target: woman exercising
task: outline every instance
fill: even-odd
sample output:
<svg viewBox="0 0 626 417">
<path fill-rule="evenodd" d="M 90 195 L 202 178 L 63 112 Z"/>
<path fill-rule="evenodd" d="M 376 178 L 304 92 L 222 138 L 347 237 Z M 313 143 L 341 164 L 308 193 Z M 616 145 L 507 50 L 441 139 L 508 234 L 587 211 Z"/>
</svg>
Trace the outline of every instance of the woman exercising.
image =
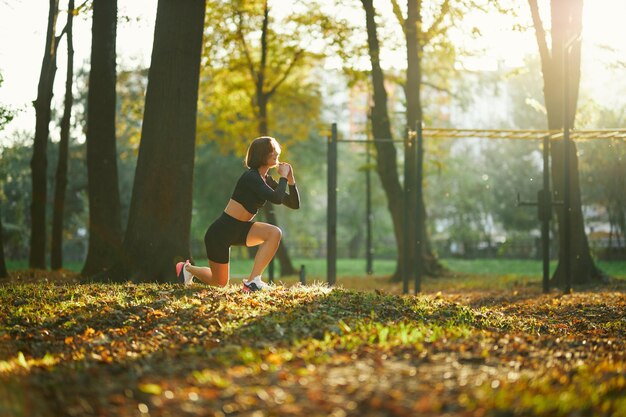
<svg viewBox="0 0 626 417">
<path fill-rule="evenodd" d="M 251 221 L 267 200 L 274 204 L 282 204 L 293 209 L 298 209 L 300 203 L 293 170 L 290 164 L 277 161 L 282 150 L 275 138 L 264 136 L 253 140 L 246 154 L 245 164 L 248 169 L 239 179 L 228 203 L 220 217 L 210 225 L 205 235 L 204 240 L 210 267 L 199 267 L 190 264 L 189 260 L 176 264 L 176 270 L 179 280 L 186 286 L 191 284 L 194 276 L 209 285 L 224 286 L 229 283 L 230 249 L 231 245 L 260 246 L 256 254 L 252 270 L 248 279 L 243 282 L 243 291 L 255 291 L 267 289 L 268 285 L 261 278 L 263 272 L 277 251 L 282 235 L 282 230 L 271 224 Z M 268 173 L 269 169 L 276 167 L 280 178 L 277 183 Z"/>
</svg>

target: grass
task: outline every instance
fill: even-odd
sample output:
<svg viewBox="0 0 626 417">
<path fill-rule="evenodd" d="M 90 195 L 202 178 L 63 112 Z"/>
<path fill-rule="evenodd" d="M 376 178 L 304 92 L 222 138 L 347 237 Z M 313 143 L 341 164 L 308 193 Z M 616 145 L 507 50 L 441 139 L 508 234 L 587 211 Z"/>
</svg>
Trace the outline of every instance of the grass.
<svg viewBox="0 0 626 417">
<path fill-rule="evenodd" d="M 541 260 L 515 259 L 467 259 L 445 258 L 440 262 L 453 273 L 493 275 L 500 275 L 511 274 L 527 276 L 541 276 L 543 265 Z M 298 271 L 303 264 L 307 275 L 318 279 L 326 276 L 326 259 L 306 259 L 296 258 L 291 261 Z M 338 259 L 337 264 L 338 276 L 360 276 L 365 275 L 366 263 L 364 259 Z M 612 276 L 626 278 L 626 261 L 608 261 L 596 260 L 597 265 L 608 274 Z M 395 268 L 395 260 L 385 259 L 374 259 L 374 276 L 387 276 L 393 273 Z M 246 275 L 252 267 L 252 260 L 234 258 L 231 267 L 232 273 L 236 275 Z M 18 261 L 7 261 L 8 270 L 28 269 L 28 263 L 25 259 Z M 79 262 L 68 262 L 64 267 L 70 271 L 79 272 L 83 264 Z M 553 273 L 558 262 L 551 260 L 550 269 Z M 197 260 L 198 264 L 205 264 L 207 260 Z M 277 267 L 279 272 L 279 266 L 276 262 Z"/>
<path fill-rule="evenodd" d="M 402 296 L 318 285 L 278 287 L 272 292 L 245 294 L 235 285 L 215 289 L 197 284 L 187 289 L 174 284 L 103 284 L 7 283 L 0 285 L 0 415 L 9 417 L 72 416 L 304 416 L 411 416 L 415 415 L 482 416 L 558 416 L 585 415 L 626 416 L 626 283 L 620 280 L 604 288 L 590 288 L 570 294 L 542 294 L 537 286 L 513 282 L 510 276 L 456 276 L 447 277 L 443 291 L 432 289 L 418 296 Z M 362 282 L 378 278 L 359 277 Z M 483 290 L 475 290 L 481 281 Z"/>
<path fill-rule="evenodd" d="M 541 277 L 544 265 L 538 260 L 500 259 L 474 259 L 470 260 L 460 259 L 441 259 L 442 264 L 453 273 L 463 274 L 501 275 L 512 275 L 532 277 Z M 337 259 L 337 275 L 346 277 L 365 276 L 366 262 L 362 259 Z M 324 280 L 326 276 L 326 259 L 296 259 L 292 261 L 295 268 L 299 269 L 301 265 L 305 266 L 306 275 L 315 279 Z M 626 278 L 626 261 L 597 261 L 597 265 L 608 274 L 615 277 Z M 388 276 L 393 274 L 396 265 L 395 260 L 374 260 L 374 276 Z M 234 259 L 231 268 L 233 275 L 246 275 L 252 267 L 252 260 L 244 260 Z M 556 269 L 557 261 L 551 261 L 551 273 Z"/>
</svg>

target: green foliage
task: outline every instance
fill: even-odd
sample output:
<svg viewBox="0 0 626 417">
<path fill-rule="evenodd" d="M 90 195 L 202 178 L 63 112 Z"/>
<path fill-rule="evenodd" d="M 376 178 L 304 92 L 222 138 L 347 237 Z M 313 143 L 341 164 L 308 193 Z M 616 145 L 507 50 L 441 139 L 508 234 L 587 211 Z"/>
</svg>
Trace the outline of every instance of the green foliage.
<svg viewBox="0 0 626 417">
<path fill-rule="evenodd" d="M 17 110 L 10 107 L 4 105 L 0 103 L 0 133 L 4 129 L 7 124 L 11 122 L 17 113 Z M 0 88 L 2 85 L 4 80 L 0 72 Z"/>
<path fill-rule="evenodd" d="M 5 243 L 4 248 L 6 259 L 28 259 L 28 247 L 31 192 L 31 183 L 30 162 L 32 155 L 32 148 L 28 144 L 30 137 L 15 137 L 12 145 L 3 148 L 2 155 L 0 159 L 0 184 L 2 188 L 0 194 L 4 195 L 3 202 L 2 218 Z M 86 181 L 84 173 L 84 145 L 72 144 L 69 150 L 69 173 L 65 209 L 64 231 L 65 259 L 70 260 L 82 260 L 84 249 L 84 228 L 87 220 L 85 209 L 86 202 L 85 195 Z M 49 149 L 49 166 L 55 166 L 58 155 L 58 146 L 52 145 Z M 48 170 L 48 188 L 53 189 L 55 179 L 53 170 Z M 49 204 L 49 217 L 53 208 Z"/>
<path fill-rule="evenodd" d="M 8 124 L 12 121 L 17 112 L 16 110 L 10 107 L 0 103 L 0 132 L 2 132 L 6 126 Z M 0 203 L 2 203 L 5 198 L 3 187 L 0 187 Z M 0 88 L 4 80 L 0 72 Z M 4 149 L 0 147 L 0 156 L 3 156 Z M 3 169 L 7 168 L 4 166 L 0 166 Z M 4 171 L 0 169 L 0 173 L 3 173 Z M 0 184 L 4 184 L 3 183 L 0 179 Z M 2 221 L 0 218 L 0 225 Z"/>
<path fill-rule="evenodd" d="M 579 172 L 584 205 L 591 208 L 588 224 L 596 224 L 609 223 L 609 229 L 610 243 L 616 247 L 622 244 L 621 252 L 623 257 L 626 252 L 623 247 L 626 237 L 626 143 L 623 139 L 581 142 L 577 144 L 578 148 Z M 586 106 L 582 109 L 583 115 L 587 117 L 587 128 L 614 127 L 624 126 L 626 119 L 626 105 L 619 108 L 598 108 L 591 103 L 586 104 L 594 108 L 590 109 Z M 599 255 L 612 256 L 611 248 L 601 247 L 595 251 Z"/>
<path fill-rule="evenodd" d="M 295 166 L 302 169 L 302 173 L 297 176 L 302 185 L 302 208 L 296 213 L 289 213 L 289 210 L 281 210 L 281 216 L 288 216 L 286 226 L 294 225 L 289 229 L 298 234 L 297 240 L 301 246 L 308 248 L 310 256 L 319 256 L 324 253 L 326 238 L 326 197 L 327 191 L 326 172 L 326 139 L 317 135 L 311 137 L 308 142 L 303 142 L 292 147 L 289 157 L 293 159 Z M 338 201 L 338 218 L 337 222 L 338 256 L 346 258 L 364 257 L 365 252 L 366 218 L 366 194 L 364 166 L 366 162 L 365 145 L 351 143 L 340 145 L 338 157 L 339 164 L 337 197 Z M 391 258 L 395 257 L 395 244 L 390 216 L 385 203 L 385 199 L 378 175 L 371 170 L 374 247 L 375 254 L 380 257 Z"/>
<path fill-rule="evenodd" d="M 547 128 L 546 119 L 546 110 L 542 91 L 543 81 L 541 75 L 539 57 L 527 58 L 523 67 L 510 71 L 505 75 L 505 79 L 509 86 L 509 93 L 512 106 L 512 112 L 511 117 L 514 126 L 521 129 L 543 129 Z"/>
<path fill-rule="evenodd" d="M 539 222 L 537 218 L 537 210 L 531 207 L 518 207 L 516 201 L 517 193 L 524 201 L 535 201 L 537 191 L 542 188 L 541 153 L 536 142 L 493 140 L 486 141 L 474 140 L 464 140 L 449 144 L 450 154 L 439 159 L 442 169 L 429 175 L 426 190 L 426 197 L 433 238 L 442 242 L 456 242 L 464 245 L 464 254 L 469 255 L 477 253 L 478 244 L 489 245 L 495 248 L 506 240 L 514 240 L 517 236 L 527 240 L 533 240 L 532 232 L 538 233 Z M 495 255 L 494 248 L 491 255 Z"/>
<path fill-rule="evenodd" d="M 488 142 L 482 154 L 482 160 L 480 164 L 484 167 L 484 172 L 480 179 L 488 183 L 488 190 L 493 194 L 494 200 L 491 209 L 495 220 L 502 225 L 507 232 L 529 231 L 538 228 L 537 210 L 530 208 L 516 207 L 515 197 L 518 193 L 525 200 L 536 201 L 537 191 L 543 187 L 542 176 L 542 152 L 539 142 L 498 140 Z"/>
<path fill-rule="evenodd" d="M 310 130 L 317 128 L 320 115 L 321 98 L 318 89 L 319 80 L 314 71 L 325 51 L 319 45 L 309 45 L 311 39 L 327 42 L 326 49 L 333 47 L 333 42 L 340 42 L 342 32 L 338 23 L 341 19 L 331 19 L 316 3 L 294 3 L 291 13 L 285 16 L 270 6 L 266 37 L 261 39 L 264 18 L 262 1 L 241 2 L 233 0 L 226 2 L 209 2 L 199 102 L 198 136 L 201 141 L 214 141 L 219 144 L 221 153 L 243 155 L 251 139 L 259 134 L 260 119 L 258 94 L 268 95 L 269 103 L 267 120 L 269 134 L 276 136 L 286 146 L 307 138 Z"/>
</svg>

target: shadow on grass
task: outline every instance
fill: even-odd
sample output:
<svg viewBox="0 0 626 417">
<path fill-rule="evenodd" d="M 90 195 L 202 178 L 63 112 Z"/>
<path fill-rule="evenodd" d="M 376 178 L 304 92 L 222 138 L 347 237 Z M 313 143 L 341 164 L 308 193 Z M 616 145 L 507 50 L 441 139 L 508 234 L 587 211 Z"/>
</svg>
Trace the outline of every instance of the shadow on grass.
<svg viewBox="0 0 626 417">
<path fill-rule="evenodd" d="M 272 352 L 293 350 L 295 346 L 306 346 L 307 340 L 321 340 L 328 334 L 341 334 L 343 321 L 371 320 L 380 324 L 404 320 L 422 323 L 446 319 L 455 312 L 422 311 L 414 306 L 412 298 L 324 289 L 305 289 L 281 290 L 274 294 L 242 294 L 236 289 L 189 289 L 110 285 L 79 285 L 54 287 L 28 313 L 19 300 L 25 293 L 5 296 L 9 305 L 3 310 L 4 322 L 0 335 L 8 341 L 0 351 L 5 370 L 1 373 L 0 414 L 10 416 L 49 416 L 134 415 L 149 398 L 151 388 L 142 387 L 146 382 L 162 384 L 174 394 L 171 403 L 188 404 L 189 390 L 207 386 L 207 378 L 218 378 L 221 373 L 234 367 L 253 369 L 255 374 L 267 373 L 270 382 L 278 377 L 278 362 L 296 360 L 292 358 L 275 359 L 266 364 L 266 359 Z M 45 309 L 45 305 L 57 306 L 58 315 L 48 314 L 34 323 L 36 308 Z M 210 392 L 199 402 L 210 409 L 212 402 Z M 244 375 L 237 382 L 243 387 L 251 383 Z M 118 294 L 108 298 L 104 292 L 107 288 Z M 15 359 L 19 351 L 25 358 L 23 362 Z M 214 388 L 219 382 L 209 382 L 208 386 Z M 316 360 L 308 357 L 299 361 Z M 19 303 L 17 310 L 11 303 Z"/>
<path fill-rule="evenodd" d="M 235 406 L 270 395 L 263 389 L 291 384 L 288 394 L 306 401 L 311 392 L 294 381 L 299 376 L 286 374 L 281 365 L 290 363 L 290 369 L 302 370 L 321 359 L 296 352 L 334 335 L 340 335 L 359 321 L 382 325 L 405 322 L 426 326 L 464 326 L 471 329 L 491 329 L 499 325 L 474 308 L 505 302 L 503 298 L 478 298 L 474 307 L 435 296 L 409 297 L 317 288 L 297 288 L 266 294 L 241 294 L 237 288 L 215 289 L 197 286 L 190 289 L 168 286 L 100 284 L 50 287 L 38 294 L 43 298 L 25 303 L 21 300 L 29 295 L 28 288 L 5 289 L 1 307 L 0 348 L 0 372 L 0 416 L 133 416 L 150 414 L 154 416 L 193 415 L 217 415 L 230 409 L 233 415 L 245 411 Z M 510 301 L 520 302 L 537 296 L 533 293 L 515 295 Z M 419 359 L 412 350 L 407 362 L 419 363 Z M 59 362 L 45 363 L 46 354 Z M 276 388 L 271 396 L 287 395 Z M 346 355 L 330 349 L 326 355 Z M 15 359 L 19 351 L 25 356 L 23 361 Z M 511 323 L 501 322 L 502 329 L 507 330 Z M 225 375 L 233 373 L 237 375 L 230 382 Z M 447 346 L 437 348 L 446 355 Z"/>
<path fill-rule="evenodd" d="M 0 360 L 4 360 L 4 369 L 0 368 L 0 416 L 52 416 L 135 415 L 146 395 L 139 387 L 144 379 L 167 381 L 171 379 L 188 380 L 193 372 L 211 366 L 218 368 L 246 364 L 246 359 L 241 356 L 242 348 L 253 346 L 260 348 L 286 343 L 311 331 L 323 332 L 323 329 L 305 329 L 299 320 L 308 313 L 333 308 L 328 294 L 318 295 L 286 309 L 273 308 L 271 300 L 258 301 L 257 295 L 246 296 L 232 291 L 175 289 L 163 291 L 163 297 L 150 302 L 142 302 L 141 286 L 133 286 L 130 294 L 118 296 L 118 302 L 102 302 L 91 296 L 82 304 L 80 293 L 88 293 L 93 286 L 58 287 L 58 292 L 49 296 L 45 302 L 58 306 L 71 302 L 83 306 L 64 309 L 59 316 L 46 318 L 35 324 L 18 311 L 25 306 L 16 295 L 8 301 L 16 306 L 5 307 L 0 335 L 6 342 L 0 352 Z M 220 296 L 251 306 L 246 310 L 250 317 L 238 316 L 231 302 L 221 303 Z M 58 360 L 57 364 L 43 363 L 46 355 Z M 28 359 L 21 363 L 13 359 L 19 352 Z M 259 307 L 267 307 L 266 312 L 259 313 Z M 158 290 L 151 294 L 159 298 Z M 111 286 L 120 290 L 122 286 Z"/>
</svg>

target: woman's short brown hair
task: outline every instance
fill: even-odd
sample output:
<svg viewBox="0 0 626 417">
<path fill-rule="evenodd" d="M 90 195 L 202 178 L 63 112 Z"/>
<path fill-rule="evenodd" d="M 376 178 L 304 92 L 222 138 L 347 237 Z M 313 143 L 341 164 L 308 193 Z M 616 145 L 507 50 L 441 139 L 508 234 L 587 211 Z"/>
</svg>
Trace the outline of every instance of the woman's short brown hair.
<svg viewBox="0 0 626 417">
<path fill-rule="evenodd" d="M 275 138 L 267 136 L 263 136 L 253 140 L 248 149 L 245 159 L 245 167 L 257 169 L 267 163 L 269 157 L 274 150 L 279 154 L 281 153 L 281 148 Z"/>
</svg>

